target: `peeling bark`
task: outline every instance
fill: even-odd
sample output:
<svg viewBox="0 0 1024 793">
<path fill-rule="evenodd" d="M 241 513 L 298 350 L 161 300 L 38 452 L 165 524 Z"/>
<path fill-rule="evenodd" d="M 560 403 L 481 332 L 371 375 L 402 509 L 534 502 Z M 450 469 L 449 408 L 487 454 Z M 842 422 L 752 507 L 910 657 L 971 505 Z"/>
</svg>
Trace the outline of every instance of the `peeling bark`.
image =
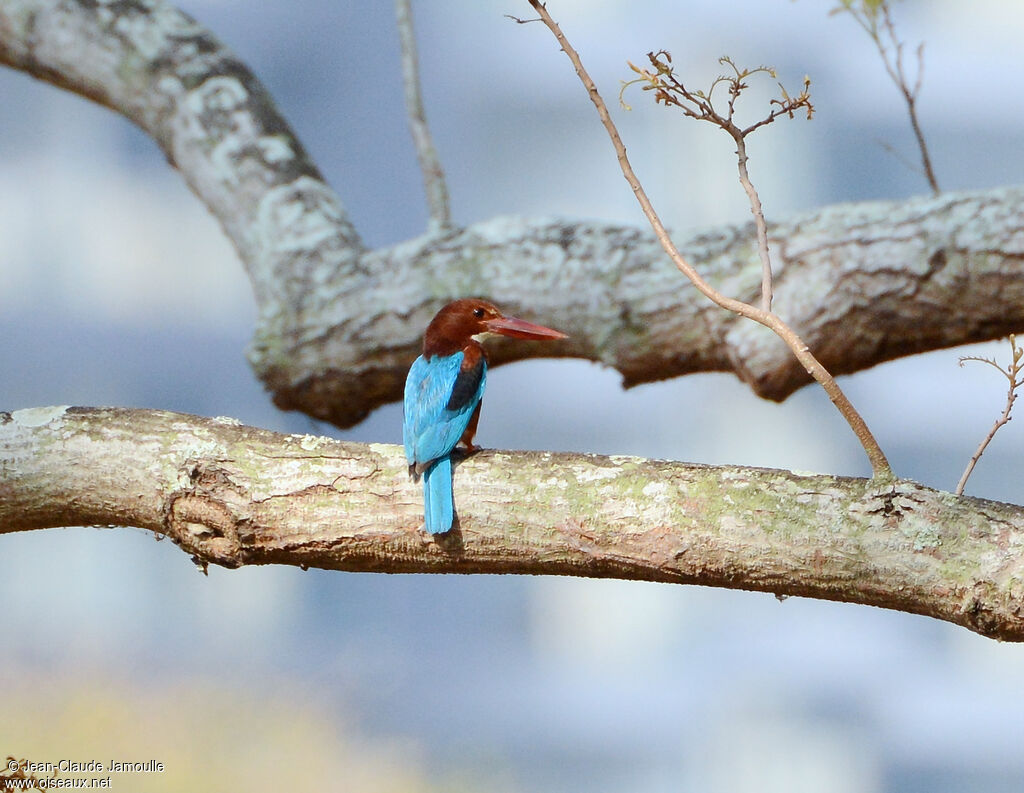
<svg viewBox="0 0 1024 793">
<path fill-rule="evenodd" d="M 214 36 L 185 14 L 158 0 L 112 3 L 75 0 L 8 0 L 0 6 L 0 62 L 98 101 L 131 119 L 154 138 L 230 236 L 248 272 L 259 308 L 259 322 L 248 357 L 281 409 L 297 409 L 340 426 L 355 424 L 377 406 L 400 398 L 405 371 L 418 351 L 419 335 L 437 308 L 451 297 L 473 295 L 496 299 L 512 313 L 566 329 L 573 339 L 540 349 L 508 342 L 495 348 L 495 364 L 536 354 L 582 357 L 619 369 L 627 386 L 702 371 L 732 371 L 765 398 L 782 400 L 810 379 L 773 334 L 708 305 L 676 272 L 648 231 L 608 224 L 504 217 L 377 250 L 366 250 L 336 194 L 323 179 L 255 76 Z M 836 205 L 770 224 L 769 241 L 776 254 L 775 309 L 834 375 L 857 371 L 896 357 L 1024 332 L 1024 188 L 1010 187 L 902 201 Z M 761 278 L 752 223 L 679 236 L 679 247 L 712 284 L 731 297 L 756 301 Z"/>
<path fill-rule="evenodd" d="M 483 451 L 459 464 L 455 484 L 460 527 L 451 537 L 431 538 L 421 532 L 421 495 L 397 446 L 349 444 L 310 436 L 284 436 L 221 420 L 142 410 L 51 408 L 0 414 L 0 533 L 70 525 L 139 526 L 167 536 L 203 565 L 290 564 L 349 570 L 583 575 L 704 584 L 869 604 L 937 617 L 995 638 L 1024 641 L 1024 508 L 938 492 L 905 480 L 887 482 L 585 455 Z M 733 371 L 763 396 L 782 400 L 808 378 L 772 333 L 713 308 L 682 280 L 649 232 L 615 225 L 507 217 L 419 238 L 388 249 L 366 250 L 345 212 L 256 78 L 230 51 L 187 15 L 158 0 L 6 0 L 0 6 L 0 61 L 99 102 L 130 118 L 153 137 L 233 240 L 251 280 L 261 316 L 249 358 L 279 405 L 347 426 L 384 402 L 398 398 L 421 331 L 440 304 L 457 295 L 500 296 L 504 309 L 568 330 L 572 339 L 542 348 L 504 343 L 492 349 L 495 364 L 534 354 L 584 357 L 618 368 L 628 385 L 700 371 Z M 770 225 L 769 239 L 776 256 L 775 308 L 834 373 L 852 372 L 903 355 L 1021 332 L 1024 320 L 1024 188 L 1003 189 L 825 208 Z M 761 276 L 751 224 L 689 235 L 679 245 L 710 282 L 726 294 L 749 301 L 758 296 Z"/>
<path fill-rule="evenodd" d="M 999 640 L 1024 641 L 1024 508 L 936 491 L 913 482 L 802 475 L 768 469 L 705 466 L 628 457 L 526 452 L 482 451 L 456 465 L 455 488 L 458 522 L 456 531 L 433 539 L 422 531 L 421 487 L 409 479 L 403 451 L 398 446 L 348 443 L 316 436 L 284 435 L 241 425 L 233 420 L 144 410 L 60 407 L 0 413 L 0 533 L 72 525 L 139 526 L 169 537 L 198 563 L 234 567 L 272 563 L 353 571 L 547 574 L 691 583 L 867 604 L 936 617 Z"/>
</svg>

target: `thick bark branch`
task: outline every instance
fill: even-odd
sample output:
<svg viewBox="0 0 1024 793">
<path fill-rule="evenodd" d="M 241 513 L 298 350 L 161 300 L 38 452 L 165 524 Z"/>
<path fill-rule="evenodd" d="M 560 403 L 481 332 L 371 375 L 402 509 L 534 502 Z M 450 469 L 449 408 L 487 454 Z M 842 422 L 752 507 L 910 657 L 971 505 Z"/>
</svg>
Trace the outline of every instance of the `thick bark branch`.
<svg viewBox="0 0 1024 793">
<path fill-rule="evenodd" d="M 100 408 L 41 408 L 0 414 L 0 533 L 70 525 L 139 526 L 167 536 L 203 565 L 287 564 L 354 571 L 553 574 L 691 583 L 868 604 L 937 617 L 993 638 L 1024 642 L 1024 508 L 944 493 L 902 479 L 882 486 L 872 480 L 795 474 L 767 469 L 703 466 L 626 457 L 484 451 L 458 464 L 454 480 L 460 527 L 450 536 L 432 538 L 422 532 L 421 487 L 408 479 L 403 451 L 397 446 L 352 444 L 314 436 L 287 436 L 241 425 L 230 419 L 209 419 L 158 411 Z"/>
<path fill-rule="evenodd" d="M 573 340 L 544 348 L 509 344 L 496 350 L 495 363 L 537 354 L 585 357 L 617 368 L 629 385 L 701 371 L 733 371 L 762 396 L 780 401 L 810 380 L 804 370 L 772 333 L 714 308 L 682 280 L 649 232 L 607 224 L 501 218 L 380 250 L 366 251 L 335 193 L 328 187 L 256 78 L 230 51 L 187 15 L 158 0 L 110 4 L 65 0 L 8 0 L 0 6 L 0 61 L 106 105 L 130 118 L 152 136 L 224 227 L 246 266 L 261 314 L 249 359 L 281 408 L 297 409 L 342 426 L 354 424 L 380 404 L 400 398 L 405 372 L 418 350 L 420 333 L 438 307 L 451 297 L 473 294 L 498 299 L 507 310 L 565 328 Z M 856 371 L 899 356 L 1024 332 L 1024 188 L 1002 189 L 905 200 L 834 206 L 769 225 L 769 238 L 777 257 L 775 309 L 834 375 Z M 752 223 L 679 237 L 678 246 L 705 278 L 724 293 L 748 302 L 758 297 L 760 271 Z"/>
</svg>

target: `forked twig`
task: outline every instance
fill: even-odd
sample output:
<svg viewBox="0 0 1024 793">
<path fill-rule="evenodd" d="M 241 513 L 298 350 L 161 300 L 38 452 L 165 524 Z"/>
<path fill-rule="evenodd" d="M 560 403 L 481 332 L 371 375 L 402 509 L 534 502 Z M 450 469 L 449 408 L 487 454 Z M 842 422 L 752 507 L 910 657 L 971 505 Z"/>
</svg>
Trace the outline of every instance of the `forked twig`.
<svg viewBox="0 0 1024 793">
<path fill-rule="evenodd" d="M 939 194 L 940 190 L 917 114 L 916 104 L 922 83 L 924 65 L 923 58 L 924 43 L 919 44 L 916 50 L 917 64 L 917 74 L 912 88 L 908 80 L 903 61 L 903 44 L 896 32 L 888 0 L 858 0 L 841 0 L 831 14 L 848 12 L 873 41 L 881 57 L 887 73 L 902 95 L 907 106 L 910 121 L 921 155 L 923 173 L 934 193 Z"/>
<path fill-rule="evenodd" d="M 809 93 L 810 79 L 805 77 L 802 91 L 793 98 L 779 82 L 782 99 L 771 99 L 769 114 L 746 127 L 741 127 L 735 120 L 736 101 L 748 85 L 749 77 L 761 74 L 777 77 L 773 68 L 762 66 L 752 69 L 738 67 L 728 55 L 720 58 L 719 63 L 730 68 L 731 72 L 717 77 L 706 91 L 689 89 L 676 77 L 670 53 L 662 49 L 656 53 L 650 51 L 647 55 L 653 70 L 643 69 L 629 62 L 630 68 L 640 77 L 623 83 L 619 96 L 621 105 L 629 109 L 623 98 L 626 88 L 637 83 L 644 83 L 643 90 L 654 91 L 655 102 L 678 108 L 688 117 L 713 124 L 729 134 L 735 143 L 740 183 L 747 194 L 754 220 L 762 269 L 761 307 L 764 312 L 771 312 L 773 295 L 772 274 L 766 224 L 759 196 L 749 175 L 746 137 L 761 127 L 771 123 L 781 116 L 793 118 L 797 110 L 805 110 L 810 120 L 814 110 Z M 715 105 L 715 91 L 723 86 L 727 92 L 727 109 L 723 114 Z"/>
<path fill-rule="evenodd" d="M 571 61 L 579 78 L 585 87 L 612 142 L 622 171 L 663 248 L 676 266 L 702 294 L 719 306 L 770 328 L 784 341 L 808 373 L 821 385 L 862 444 L 876 478 L 887 479 L 893 476 L 890 466 L 883 452 L 864 421 L 828 371 L 810 352 L 807 346 L 785 322 L 775 314 L 721 294 L 702 278 L 675 246 L 631 166 L 619 133 L 595 84 L 585 69 L 579 55 L 569 42 L 540 0 L 528 0 Z"/>
<path fill-rule="evenodd" d="M 968 361 L 976 361 L 990 365 L 1006 377 L 1009 383 L 1006 402 L 1003 412 L 979 445 L 967 465 L 959 481 L 955 491 L 956 495 L 962 495 L 969 477 L 989 444 L 993 439 L 997 431 L 1011 420 L 1011 412 L 1017 396 L 1017 389 L 1024 385 L 1024 348 L 1018 347 L 1014 335 L 1010 335 L 1011 353 L 1011 361 L 1004 370 L 994 359 L 977 356 L 965 356 L 958 359 L 961 367 Z"/>
</svg>

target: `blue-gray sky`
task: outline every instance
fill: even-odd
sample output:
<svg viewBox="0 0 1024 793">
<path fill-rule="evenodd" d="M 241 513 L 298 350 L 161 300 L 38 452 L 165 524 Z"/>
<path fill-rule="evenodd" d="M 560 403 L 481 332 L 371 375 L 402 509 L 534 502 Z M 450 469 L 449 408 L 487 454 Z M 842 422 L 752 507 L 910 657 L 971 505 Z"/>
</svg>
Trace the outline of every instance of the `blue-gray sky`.
<svg viewBox="0 0 1024 793">
<path fill-rule="evenodd" d="M 990 642 L 936 621 L 865 608 L 697 588 L 562 579 L 392 577 L 262 568 L 198 576 L 182 552 L 139 531 L 70 530 L 1 537 L 0 633 L 24 639 L 0 659 L 0 697 L 31 675 L 126 680 L 142 688 L 197 679 L 260 691 L 308 685 L 339 721 L 414 747 L 430 780 L 462 767 L 477 781 L 495 773 L 509 789 L 613 791 L 1009 791 L 1024 788 L 1020 694 L 1024 689 L 1024 648 Z M 64 403 L 134 405 L 231 416 L 269 428 L 340 433 L 274 409 L 244 363 L 254 308 L 244 273 L 216 224 L 144 135 L 109 112 L 16 73 L 0 72 L 0 409 Z M 827 0 L 595 2 L 551 0 L 549 4 L 612 105 L 630 61 L 663 47 L 696 83 L 714 76 L 723 53 L 744 64 L 772 64 L 790 88 L 810 74 L 817 117 L 774 124 L 751 143 L 751 169 L 770 217 L 834 202 L 926 193 L 925 181 L 885 148 L 916 158 L 904 109 L 868 40 L 849 18 L 828 16 Z M 561 215 L 639 224 L 643 221 L 581 87 L 548 33 L 539 25 L 515 25 L 502 14 L 530 15 L 527 3 L 414 2 L 428 115 L 448 177 L 456 223 L 467 224 L 500 214 Z M 392 244 L 424 232 L 427 212 L 402 105 L 391 5 L 317 0 L 264 4 L 193 0 L 184 8 L 220 34 L 262 77 L 370 245 Z M 698 376 L 622 391 L 617 374 L 583 362 L 539 361 L 499 368 L 491 376 L 478 441 L 490 447 L 571 449 L 856 474 L 868 472 L 859 447 L 823 395 L 807 388 L 780 406 L 761 402 L 728 375 Z M 1020 182 L 1023 108 L 1014 89 L 1024 9 L 1013 1 L 897 3 L 910 63 L 918 40 L 927 41 L 920 112 L 944 189 L 966 189 Z M 955 349 L 888 364 L 842 381 L 901 474 L 949 490 L 1003 404 L 1005 381 L 984 367 L 960 369 Z M 748 219 L 728 140 L 651 105 L 636 91 L 631 112 L 615 111 L 635 166 L 667 221 L 678 230 Z M 1021 503 L 1022 428 L 1012 421 L 979 465 L 970 492 Z M 392 404 L 343 437 L 399 443 L 401 410 Z M 995 343 L 979 351 L 1005 357 L 1007 345 Z"/>
</svg>

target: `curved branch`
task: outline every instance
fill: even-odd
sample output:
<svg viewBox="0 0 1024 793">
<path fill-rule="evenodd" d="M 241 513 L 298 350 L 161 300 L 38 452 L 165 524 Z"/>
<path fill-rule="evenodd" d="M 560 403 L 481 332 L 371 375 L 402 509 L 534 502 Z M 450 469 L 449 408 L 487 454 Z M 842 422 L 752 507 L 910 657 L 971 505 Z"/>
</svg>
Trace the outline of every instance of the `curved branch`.
<svg viewBox="0 0 1024 793">
<path fill-rule="evenodd" d="M 275 434 L 222 418 L 210 419 L 159 411 L 64 407 L 0 413 L 0 533 L 72 525 L 139 526 L 169 537 L 201 565 L 287 564 L 356 571 L 553 574 L 703 584 L 874 605 L 937 617 L 993 638 L 1024 642 L 1024 508 L 951 495 L 902 480 L 884 484 L 863 479 L 800 475 L 768 469 L 704 466 L 631 458 L 484 450 L 459 464 L 454 478 L 460 528 L 436 540 L 422 532 L 421 487 L 410 481 L 400 446 L 346 443 L 322 437 Z"/>
<path fill-rule="evenodd" d="M 6 0 L 0 7 L 0 61 L 109 106 L 134 121 L 154 138 L 220 222 L 239 253 L 252 283 L 261 318 L 248 356 L 280 408 L 297 409 L 344 427 L 357 422 L 378 405 L 401 398 L 405 372 L 418 351 L 421 331 L 447 298 L 469 294 L 496 298 L 511 312 L 564 328 L 574 339 L 540 351 L 524 346 L 500 346 L 494 356 L 496 364 L 541 352 L 592 359 L 619 369 L 627 386 L 699 371 L 733 371 L 761 396 L 781 400 L 811 379 L 773 334 L 709 306 L 684 283 L 650 232 L 609 224 L 503 218 L 373 251 L 365 249 L 335 193 L 324 181 L 256 78 L 234 55 L 194 20 L 159 0 L 112 4 L 43 0 Z M 854 372 L 903 355 L 1024 332 L 1024 188 L 1001 189 L 904 200 L 832 206 L 769 225 L 769 239 L 776 252 L 775 309 L 833 375 Z M 751 223 L 677 237 L 678 246 L 706 280 L 724 293 L 750 303 L 758 298 L 761 272 Z"/>
</svg>

